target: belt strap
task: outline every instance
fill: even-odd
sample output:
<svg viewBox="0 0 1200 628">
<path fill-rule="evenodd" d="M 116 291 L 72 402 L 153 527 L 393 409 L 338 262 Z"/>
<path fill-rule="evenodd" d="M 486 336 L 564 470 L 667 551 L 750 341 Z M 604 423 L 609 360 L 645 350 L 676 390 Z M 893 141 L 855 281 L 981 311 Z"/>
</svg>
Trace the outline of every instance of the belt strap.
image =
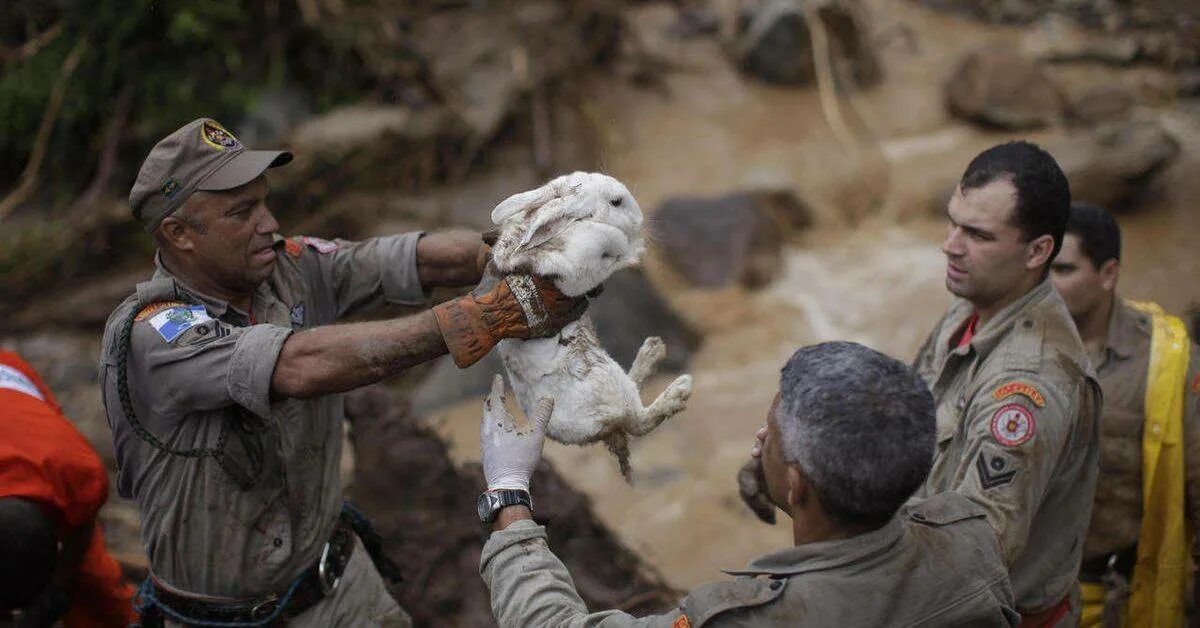
<svg viewBox="0 0 1200 628">
<path fill-rule="evenodd" d="M 162 618 L 154 616 L 159 614 L 188 625 L 211 627 L 276 627 L 304 612 L 335 591 L 355 546 L 353 532 L 340 520 L 320 558 L 297 578 L 283 594 L 242 601 L 216 602 L 168 590 L 148 578 L 142 583 L 134 600 L 135 609 L 143 615 L 143 626 L 161 625 Z"/>
</svg>

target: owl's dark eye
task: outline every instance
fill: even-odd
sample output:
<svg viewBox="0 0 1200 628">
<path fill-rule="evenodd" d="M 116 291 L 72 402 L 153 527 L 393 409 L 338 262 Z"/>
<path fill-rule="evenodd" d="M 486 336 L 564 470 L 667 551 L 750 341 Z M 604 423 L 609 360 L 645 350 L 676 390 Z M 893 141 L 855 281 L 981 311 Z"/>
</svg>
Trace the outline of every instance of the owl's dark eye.
<svg viewBox="0 0 1200 628">
<path fill-rule="evenodd" d="M 618 207 L 622 205 L 623 199 L 619 197 L 618 198 L 610 200 L 610 204 L 615 207 Z"/>
</svg>

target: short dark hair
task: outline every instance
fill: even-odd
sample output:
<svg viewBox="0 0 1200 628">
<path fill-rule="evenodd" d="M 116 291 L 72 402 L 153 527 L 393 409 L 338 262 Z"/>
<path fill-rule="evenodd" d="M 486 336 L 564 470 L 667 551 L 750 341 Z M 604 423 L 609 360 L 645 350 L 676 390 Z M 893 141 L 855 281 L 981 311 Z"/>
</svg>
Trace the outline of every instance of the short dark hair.
<svg viewBox="0 0 1200 628">
<path fill-rule="evenodd" d="M 0 556 L 0 608 L 21 608 L 30 605 L 43 591 L 49 583 L 57 560 L 58 544 L 54 521 L 33 501 L 15 497 L 0 498 Z"/>
<path fill-rule="evenodd" d="M 1080 202 L 1071 205 L 1067 231 L 1079 239 L 1081 251 L 1091 262 L 1096 269 L 1110 259 L 1121 260 L 1121 236 L 1119 226 L 1111 214 L 1099 206 Z"/>
<path fill-rule="evenodd" d="M 985 186 L 1001 178 L 1012 182 L 1017 191 L 1016 222 L 1028 241 L 1048 233 L 1054 241 L 1050 262 L 1057 255 L 1061 247 L 1069 213 L 1071 198 L 1068 180 L 1058 164 L 1050 154 L 1035 144 L 1025 141 L 1014 141 L 991 147 L 971 160 L 960 181 L 960 186 L 964 191 Z"/>
<path fill-rule="evenodd" d="M 774 417 L 781 433 L 785 461 L 799 466 L 815 489 L 825 513 L 842 524 L 884 525 L 923 483 L 931 468 L 935 441 L 935 405 L 930 391 L 919 375 L 905 364 L 859 344 L 848 342 L 826 342 L 797 350 L 781 371 L 781 401 Z"/>
</svg>

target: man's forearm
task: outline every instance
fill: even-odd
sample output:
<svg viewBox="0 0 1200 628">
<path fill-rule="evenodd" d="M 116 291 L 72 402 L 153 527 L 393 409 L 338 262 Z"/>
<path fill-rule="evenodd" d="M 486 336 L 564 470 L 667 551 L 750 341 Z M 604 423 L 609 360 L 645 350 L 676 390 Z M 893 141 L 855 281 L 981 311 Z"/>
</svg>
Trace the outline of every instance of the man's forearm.
<svg viewBox="0 0 1200 628">
<path fill-rule="evenodd" d="M 382 380 L 412 366 L 445 354 L 447 349 L 433 314 L 428 311 L 407 317 L 380 321 L 323 326 L 293 334 L 284 343 L 271 378 L 271 392 L 273 397 L 309 398 L 332 393 L 344 392 Z"/>
<path fill-rule="evenodd" d="M 481 248 L 483 244 L 477 232 L 455 230 L 446 232 L 428 234 L 421 237 L 417 245 L 417 270 L 422 287 L 427 290 L 437 287 L 458 287 L 474 285 L 480 281 L 483 267 Z"/>
</svg>

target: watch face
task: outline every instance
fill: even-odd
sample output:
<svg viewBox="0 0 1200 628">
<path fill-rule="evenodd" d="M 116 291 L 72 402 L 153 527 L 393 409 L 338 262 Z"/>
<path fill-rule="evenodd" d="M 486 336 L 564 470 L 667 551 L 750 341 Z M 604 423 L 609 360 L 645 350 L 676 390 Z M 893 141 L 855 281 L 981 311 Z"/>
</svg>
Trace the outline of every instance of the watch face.
<svg viewBox="0 0 1200 628">
<path fill-rule="evenodd" d="M 492 510 L 488 493 L 482 493 L 477 500 L 477 514 L 482 522 L 487 523 L 491 521 Z"/>
</svg>

